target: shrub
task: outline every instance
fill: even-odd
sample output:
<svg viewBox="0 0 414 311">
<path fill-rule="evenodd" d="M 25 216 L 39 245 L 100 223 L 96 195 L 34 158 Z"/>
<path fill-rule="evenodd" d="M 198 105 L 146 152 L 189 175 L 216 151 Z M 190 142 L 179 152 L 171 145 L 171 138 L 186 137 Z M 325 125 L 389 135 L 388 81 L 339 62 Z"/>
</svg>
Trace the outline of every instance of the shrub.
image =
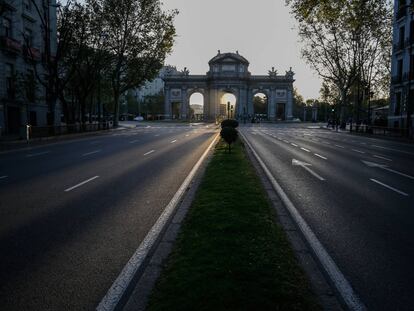
<svg viewBox="0 0 414 311">
<path fill-rule="evenodd" d="M 221 127 L 223 128 L 228 127 L 237 128 L 239 126 L 239 122 L 237 120 L 231 119 L 226 119 L 221 122 Z"/>
<path fill-rule="evenodd" d="M 231 144 L 235 142 L 237 140 L 238 134 L 237 130 L 233 127 L 229 127 L 223 127 L 220 133 L 221 137 L 225 140 L 228 145 L 229 149 L 229 153 L 231 153 Z"/>
</svg>

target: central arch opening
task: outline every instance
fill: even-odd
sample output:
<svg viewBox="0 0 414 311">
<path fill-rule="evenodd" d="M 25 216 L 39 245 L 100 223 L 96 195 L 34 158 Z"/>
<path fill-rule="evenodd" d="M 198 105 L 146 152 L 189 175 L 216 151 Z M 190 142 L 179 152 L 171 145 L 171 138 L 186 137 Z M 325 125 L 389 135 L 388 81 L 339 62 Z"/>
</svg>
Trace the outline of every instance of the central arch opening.
<svg viewBox="0 0 414 311">
<path fill-rule="evenodd" d="M 255 118 L 259 120 L 267 120 L 268 118 L 268 99 L 265 93 L 256 93 L 253 98 L 254 114 Z"/>
<path fill-rule="evenodd" d="M 190 107 L 190 120 L 197 121 L 202 121 L 204 118 L 204 98 L 203 94 L 199 92 L 194 92 L 190 97 L 189 103 Z"/>
<path fill-rule="evenodd" d="M 224 93 L 221 99 L 220 108 L 220 116 L 225 119 L 230 118 L 230 119 L 234 118 L 233 119 L 237 118 L 236 112 L 236 108 L 237 100 L 235 95 L 231 93 L 227 92 L 228 93 Z"/>
</svg>

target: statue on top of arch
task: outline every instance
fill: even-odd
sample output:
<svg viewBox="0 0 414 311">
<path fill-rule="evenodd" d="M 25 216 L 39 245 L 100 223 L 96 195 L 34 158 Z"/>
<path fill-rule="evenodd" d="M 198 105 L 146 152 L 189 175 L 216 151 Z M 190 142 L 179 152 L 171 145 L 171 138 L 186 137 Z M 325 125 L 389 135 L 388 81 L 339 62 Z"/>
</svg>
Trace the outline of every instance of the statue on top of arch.
<svg viewBox="0 0 414 311">
<path fill-rule="evenodd" d="M 276 71 L 274 66 L 273 68 L 272 66 L 271 70 L 268 71 L 268 74 L 270 78 L 276 78 L 278 73 L 277 69 Z"/>
<path fill-rule="evenodd" d="M 186 68 L 188 67 L 183 67 L 185 68 L 181 71 L 181 75 L 185 76 L 189 76 L 190 71 Z"/>
<path fill-rule="evenodd" d="M 286 73 L 285 77 L 290 80 L 293 80 L 293 78 L 295 74 L 292 70 L 292 67 L 290 67 L 289 71 L 286 71 Z"/>
</svg>

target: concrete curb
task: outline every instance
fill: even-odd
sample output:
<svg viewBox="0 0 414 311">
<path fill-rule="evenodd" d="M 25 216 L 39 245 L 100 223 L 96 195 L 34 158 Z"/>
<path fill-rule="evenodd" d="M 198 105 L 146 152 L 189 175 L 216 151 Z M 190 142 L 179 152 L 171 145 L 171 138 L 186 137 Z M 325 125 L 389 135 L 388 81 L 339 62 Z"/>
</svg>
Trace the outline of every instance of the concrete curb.
<svg viewBox="0 0 414 311">
<path fill-rule="evenodd" d="M 313 253 L 304 238 L 302 233 L 297 227 L 291 216 L 260 165 L 248 145 L 244 140 L 244 136 L 240 135 L 243 141 L 249 159 L 256 171 L 268 196 L 268 198 L 272 205 L 275 209 L 277 214 L 277 222 L 284 230 L 294 252 L 302 268 L 305 272 L 309 279 L 313 290 L 318 298 L 323 310 L 344 310 L 340 301 L 335 295 L 335 291 L 330 284 L 320 266 L 314 258 Z"/>
</svg>

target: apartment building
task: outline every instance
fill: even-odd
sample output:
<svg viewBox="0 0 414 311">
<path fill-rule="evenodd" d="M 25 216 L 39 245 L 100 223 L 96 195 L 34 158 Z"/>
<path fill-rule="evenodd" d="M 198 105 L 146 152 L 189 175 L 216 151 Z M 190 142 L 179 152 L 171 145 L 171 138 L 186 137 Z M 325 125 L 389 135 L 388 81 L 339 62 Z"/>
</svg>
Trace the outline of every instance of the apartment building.
<svg viewBox="0 0 414 311">
<path fill-rule="evenodd" d="M 54 112 L 50 111 L 46 99 L 47 91 L 38 81 L 37 76 L 44 77 L 46 73 L 42 63 L 47 59 L 46 55 L 55 55 L 56 47 L 56 10 L 57 6 L 55 0 L 0 0 L 0 77 L 0 124 L 2 135 L 24 135 L 26 125 L 39 126 L 47 126 L 52 119 L 53 112 L 56 122 L 60 122 L 60 110 L 55 108 Z M 48 28 L 50 36 L 45 35 Z"/>
<path fill-rule="evenodd" d="M 391 71 L 392 76 L 391 91 L 390 97 L 391 101 L 389 109 L 388 123 L 389 127 L 402 128 L 407 128 L 407 115 L 411 115 L 413 121 L 414 99 L 414 0 L 394 0 L 394 7 L 393 42 L 393 47 Z"/>
</svg>

